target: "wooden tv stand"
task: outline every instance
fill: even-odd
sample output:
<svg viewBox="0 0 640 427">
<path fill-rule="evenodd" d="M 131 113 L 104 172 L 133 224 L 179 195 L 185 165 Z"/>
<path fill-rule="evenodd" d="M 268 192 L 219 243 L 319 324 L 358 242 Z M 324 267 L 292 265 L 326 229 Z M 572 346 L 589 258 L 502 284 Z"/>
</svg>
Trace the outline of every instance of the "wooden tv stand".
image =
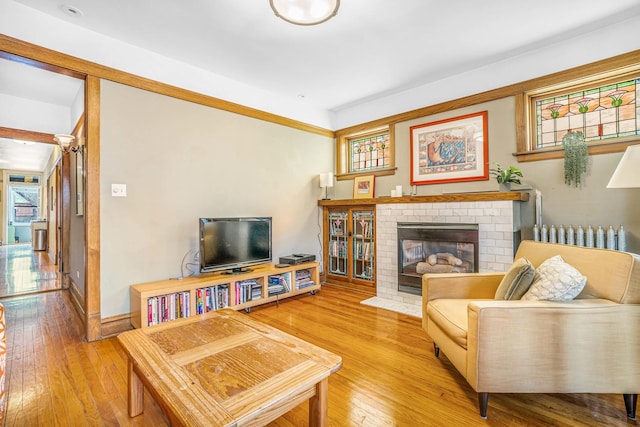
<svg viewBox="0 0 640 427">
<path fill-rule="evenodd" d="M 209 273 L 178 279 L 165 280 L 134 285 L 130 286 L 131 323 L 134 328 L 144 328 L 180 318 L 188 317 L 227 307 L 237 310 L 244 309 L 248 311 L 255 306 L 306 293 L 314 293 L 320 289 L 319 272 L 319 265 L 316 261 L 279 268 L 272 263 L 253 267 L 251 271 L 234 274 Z M 211 304 L 215 299 L 218 304 Z"/>
</svg>

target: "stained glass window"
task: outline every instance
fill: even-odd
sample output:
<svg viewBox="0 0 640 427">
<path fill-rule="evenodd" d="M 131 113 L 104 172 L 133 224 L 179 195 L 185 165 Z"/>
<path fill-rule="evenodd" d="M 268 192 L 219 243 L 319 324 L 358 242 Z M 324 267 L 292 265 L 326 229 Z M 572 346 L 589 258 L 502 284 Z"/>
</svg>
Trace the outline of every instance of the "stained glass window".
<svg viewBox="0 0 640 427">
<path fill-rule="evenodd" d="M 640 78 L 635 78 L 581 90 L 576 90 L 551 97 L 545 96 L 535 99 L 535 120 L 536 148 L 543 148 L 561 145 L 563 136 L 570 131 L 582 131 L 586 138 L 587 142 L 609 140 L 640 135 L 640 93 L 638 89 Z"/>
<path fill-rule="evenodd" d="M 357 137 L 349 140 L 349 145 L 351 164 L 350 172 L 362 172 L 373 171 L 390 167 L 391 165 L 391 141 L 388 132 L 371 135 Z"/>
</svg>

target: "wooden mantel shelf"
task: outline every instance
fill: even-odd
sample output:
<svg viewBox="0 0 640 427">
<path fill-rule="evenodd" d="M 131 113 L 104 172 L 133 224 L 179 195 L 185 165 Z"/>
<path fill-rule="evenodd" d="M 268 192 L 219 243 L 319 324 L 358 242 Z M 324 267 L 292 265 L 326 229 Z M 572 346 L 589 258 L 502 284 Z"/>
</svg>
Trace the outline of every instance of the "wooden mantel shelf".
<svg viewBox="0 0 640 427">
<path fill-rule="evenodd" d="M 397 203 L 433 203 L 456 202 L 495 201 L 518 201 L 525 202 L 529 200 L 529 193 L 517 191 L 505 192 L 497 192 L 460 193 L 420 196 L 388 197 L 381 197 L 370 199 L 353 199 L 331 200 L 318 200 L 318 205 L 323 207 L 338 206 L 344 206 L 359 205 L 357 206 Z"/>
</svg>

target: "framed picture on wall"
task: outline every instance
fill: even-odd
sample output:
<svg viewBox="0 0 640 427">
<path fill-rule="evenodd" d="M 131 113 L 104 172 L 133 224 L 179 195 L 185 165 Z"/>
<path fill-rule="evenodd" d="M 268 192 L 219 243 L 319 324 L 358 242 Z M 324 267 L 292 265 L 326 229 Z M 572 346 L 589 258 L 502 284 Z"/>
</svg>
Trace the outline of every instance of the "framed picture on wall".
<svg viewBox="0 0 640 427">
<path fill-rule="evenodd" d="M 80 149 L 75 153 L 76 161 L 76 215 L 81 216 L 84 214 L 84 149 Z"/>
<path fill-rule="evenodd" d="M 417 185 L 484 180 L 489 180 L 488 145 L 488 111 L 484 111 L 437 121 L 410 127 L 411 153 L 411 185 Z"/>
<path fill-rule="evenodd" d="M 375 175 L 367 175 L 365 176 L 358 176 L 354 178 L 354 183 L 353 198 L 356 199 L 373 198 L 374 196 Z"/>
</svg>

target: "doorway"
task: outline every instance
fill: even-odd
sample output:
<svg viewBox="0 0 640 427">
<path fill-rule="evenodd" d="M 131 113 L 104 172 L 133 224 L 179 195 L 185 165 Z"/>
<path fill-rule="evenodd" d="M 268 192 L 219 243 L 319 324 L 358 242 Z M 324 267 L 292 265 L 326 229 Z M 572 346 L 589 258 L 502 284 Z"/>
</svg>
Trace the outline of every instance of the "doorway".
<svg viewBox="0 0 640 427">
<path fill-rule="evenodd" d="M 7 222 L 5 223 L 7 240 L 6 244 L 32 243 L 32 222 L 40 221 L 41 215 L 41 194 L 39 186 L 29 185 L 7 185 L 7 210 L 5 216 Z"/>
</svg>

